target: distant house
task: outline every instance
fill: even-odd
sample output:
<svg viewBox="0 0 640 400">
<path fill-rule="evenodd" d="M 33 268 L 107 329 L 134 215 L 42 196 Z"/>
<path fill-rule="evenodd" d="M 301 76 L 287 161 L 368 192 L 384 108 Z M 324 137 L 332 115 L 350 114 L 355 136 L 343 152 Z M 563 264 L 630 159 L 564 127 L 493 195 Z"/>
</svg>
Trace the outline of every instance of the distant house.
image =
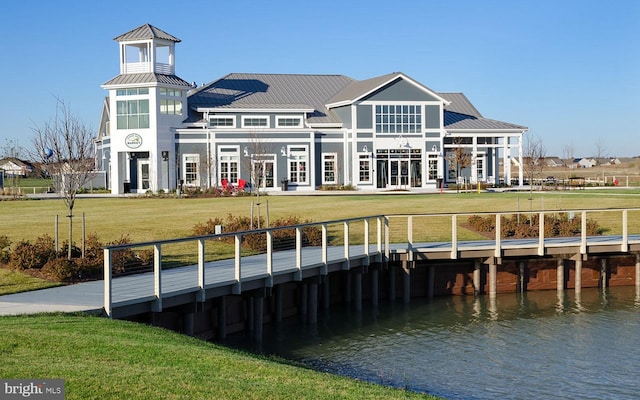
<svg viewBox="0 0 640 400">
<path fill-rule="evenodd" d="M 574 164 L 579 168 L 590 168 L 595 166 L 596 164 L 596 160 L 591 158 L 577 158 L 579 159 L 574 159 Z"/>
<path fill-rule="evenodd" d="M 34 169 L 33 165 L 27 161 L 21 160 L 17 158 L 13 157 L 8 157 L 0 160 L 0 170 L 4 171 L 6 177 L 25 177 L 33 173 Z"/>
<path fill-rule="evenodd" d="M 561 159 L 558 157 L 546 157 L 545 160 L 546 166 L 551 167 L 561 167 L 565 166 L 565 164 L 562 159 Z"/>
</svg>

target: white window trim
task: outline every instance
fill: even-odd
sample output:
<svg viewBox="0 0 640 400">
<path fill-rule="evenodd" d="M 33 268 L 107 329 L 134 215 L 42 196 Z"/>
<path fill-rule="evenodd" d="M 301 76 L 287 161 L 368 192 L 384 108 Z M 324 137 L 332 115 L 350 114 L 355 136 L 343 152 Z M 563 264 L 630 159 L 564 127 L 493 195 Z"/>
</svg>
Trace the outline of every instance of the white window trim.
<svg viewBox="0 0 640 400">
<path fill-rule="evenodd" d="M 270 128 L 270 119 L 268 115 L 243 115 L 241 125 L 242 123 L 242 128 L 255 129 L 263 129 Z M 264 126 L 247 126 L 245 122 L 248 119 L 266 119 L 267 124 Z"/>
<path fill-rule="evenodd" d="M 365 185 L 373 185 L 372 166 L 372 162 L 373 158 L 370 152 L 357 152 L 357 159 L 356 163 L 357 167 L 357 183 Z M 362 181 L 360 178 L 360 161 L 365 159 L 368 161 L 369 169 L 368 167 L 369 177 L 369 181 Z M 360 156 L 367 156 L 363 158 Z"/>
<path fill-rule="evenodd" d="M 182 159 L 182 179 L 184 179 L 184 185 L 191 187 L 200 187 L 200 180 L 201 176 L 200 169 L 200 155 L 196 153 L 192 154 L 183 154 Z M 194 182 L 190 183 L 187 182 L 187 170 L 186 166 L 187 162 L 192 160 L 188 160 L 188 158 L 194 158 L 196 165 L 196 179 Z"/>
<path fill-rule="evenodd" d="M 290 179 L 289 185 L 308 186 L 310 183 L 311 178 L 310 173 L 310 158 L 309 149 L 308 145 L 288 145 L 287 148 L 287 179 Z M 290 178 L 291 174 L 290 163 L 292 159 L 297 159 L 295 158 L 299 156 L 305 156 L 306 158 L 302 161 L 306 162 L 306 172 L 305 176 L 306 180 L 304 181 L 291 182 Z M 305 150 L 292 150 L 295 149 L 299 149 L 302 148 Z"/>
<path fill-rule="evenodd" d="M 277 128 L 286 129 L 291 129 L 302 128 L 303 126 L 303 117 L 298 115 L 279 115 L 281 116 L 276 116 L 276 126 Z M 279 121 L 283 119 L 297 119 L 299 120 L 299 124 L 295 126 L 283 125 L 281 125 Z"/>
<path fill-rule="evenodd" d="M 240 146 L 220 146 L 217 150 L 218 157 L 217 158 L 217 179 L 220 184 L 222 180 L 222 171 L 221 164 L 224 162 L 237 162 L 237 179 L 234 181 L 229 181 L 229 184 L 237 184 L 237 180 L 241 178 L 241 169 Z M 222 158 L 223 154 L 225 156 L 235 157 L 234 159 L 224 160 Z"/>
<path fill-rule="evenodd" d="M 232 129 L 236 128 L 236 120 L 235 116 L 228 116 L 213 115 L 209 116 L 208 126 L 211 128 L 222 129 Z M 228 119 L 232 121 L 232 125 L 230 126 L 223 126 L 213 125 L 211 121 L 213 120 L 211 119 Z"/>
<path fill-rule="evenodd" d="M 337 178 L 338 172 L 337 164 L 338 160 L 338 154 L 336 153 L 322 153 L 322 166 L 321 170 L 322 176 L 322 184 L 337 184 L 338 180 Z M 332 181 L 327 181 L 325 178 L 326 174 L 325 163 L 327 159 L 327 156 L 332 156 L 333 158 L 334 170 L 333 169 L 334 175 L 334 180 Z"/>
</svg>

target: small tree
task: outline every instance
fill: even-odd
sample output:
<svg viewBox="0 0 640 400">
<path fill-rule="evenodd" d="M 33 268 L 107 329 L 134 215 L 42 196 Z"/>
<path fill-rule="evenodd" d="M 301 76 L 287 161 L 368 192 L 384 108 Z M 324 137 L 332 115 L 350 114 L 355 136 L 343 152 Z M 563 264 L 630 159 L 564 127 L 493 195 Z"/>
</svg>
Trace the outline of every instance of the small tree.
<svg viewBox="0 0 640 400">
<path fill-rule="evenodd" d="M 260 224 L 261 214 L 260 190 L 262 186 L 266 170 L 266 162 L 265 155 L 268 154 L 269 148 L 268 143 L 260 137 L 257 132 L 251 132 L 248 145 L 243 149 L 243 163 L 245 168 L 249 173 L 251 189 L 256 197 L 256 205 L 258 214 L 256 219 L 257 223 L 257 229 L 261 228 Z M 251 206 L 252 206 L 251 214 L 253 217 L 253 201 Z"/>
<path fill-rule="evenodd" d="M 456 184 L 457 190 L 459 193 L 459 187 L 458 183 L 461 172 L 463 169 L 469 167 L 471 163 L 471 155 L 462 145 L 462 138 L 457 138 L 453 143 L 457 146 L 450 150 L 447 154 L 447 162 L 454 167 L 454 169 L 456 172 Z"/>
<path fill-rule="evenodd" d="M 42 125 L 34 127 L 33 149 L 31 153 L 32 159 L 39 161 L 41 167 L 47 175 L 53 178 L 55 190 L 64 201 L 68 209 L 69 227 L 69 243 L 72 244 L 73 210 L 77 194 L 94 175 L 93 143 L 94 133 L 77 117 L 71 111 L 68 105 L 56 97 L 56 114 Z M 73 246 L 69 245 L 68 258 L 72 257 L 71 250 Z"/>
<path fill-rule="evenodd" d="M 532 199 L 532 195 L 534 180 L 540 176 L 543 170 L 546 156 L 546 149 L 543 144 L 541 139 L 535 135 L 530 133 L 530 134 L 526 136 L 524 148 L 524 169 L 525 175 L 529 181 L 530 185 L 530 199 Z"/>
</svg>

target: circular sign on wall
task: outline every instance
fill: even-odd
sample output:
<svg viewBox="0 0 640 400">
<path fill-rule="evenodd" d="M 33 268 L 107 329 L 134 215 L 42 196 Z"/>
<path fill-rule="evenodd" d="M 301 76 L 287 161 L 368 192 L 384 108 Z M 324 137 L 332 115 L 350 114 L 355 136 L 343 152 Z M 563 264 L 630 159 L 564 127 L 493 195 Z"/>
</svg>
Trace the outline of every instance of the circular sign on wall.
<svg viewBox="0 0 640 400">
<path fill-rule="evenodd" d="M 125 139 L 125 145 L 130 148 L 133 149 L 139 148 L 142 144 L 142 136 L 136 133 L 132 133 L 128 135 L 127 135 Z"/>
</svg>

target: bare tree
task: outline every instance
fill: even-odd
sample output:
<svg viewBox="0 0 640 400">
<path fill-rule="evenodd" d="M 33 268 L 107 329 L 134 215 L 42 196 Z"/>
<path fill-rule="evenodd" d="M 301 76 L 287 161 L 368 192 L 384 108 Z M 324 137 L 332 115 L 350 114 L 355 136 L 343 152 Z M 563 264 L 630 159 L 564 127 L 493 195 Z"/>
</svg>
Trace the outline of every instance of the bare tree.
<svg viewBox="0 0 640 400">
<path fill-rule="evenodd" d="M 447 162 L 452 166 L 456 172 L 456 184 L 457 190 L 459 193 L 459 186 L 458 182 L 462 170 L 470 166 L 472 157 L 470 153 L 462 146 L 462 138 L 457 138 L 453 143 L 457 146 L 450 150 L 447 154 Z"/>
<path fill-rule="evenodd" d="M 78 192 L 91 180 L 94 174 L 93 143 L 94 133 L 81 120 L 72 113 L 68 105 L 60 99 L 56 98 L 56 114 L 42 125 L 34 127 L 33 149 L 30 154 L 33 159 L 38 161 L 47 175 L 53 178 L 55 190 L 63 199 L 68 209 L 69 229 L 68 258 L 71 258 L 72 251 L 73 209 Z"/>
<path fill-rule="evenodd" d="M 570 165 L 573 163 L 574 155 L 574 148 L 572 144 L 565 144 L 562 151 L 563 157 L 563 164 L 566 169 L 565 179 L 569 179 L 569 169 Z M 570 164 L 566 164 L 568 163 L 572 163 Z"/>
<path fill-rule="evenodd" d="M 606 145 L 603 139 L 602 138 L 598 138 L 594 144 L 595 156 L 594 154 L 595 161 L 597 166 L 602 166 L 602 160 L 606 155 L 607 150 Z M 603 183 L 604 185 L 604 166 L 601 170 Z"/>
<path fill-rule="evenodd" d="M 24 154 L 24 148 L 18 144 L 17 139 L 5 139 L 5 144 L 1 150 L 2 154 L 2 158 L 12 157 L 13 158 L 22 159 Z"/>
<path fill-rule="evenodd" d="M 529 181 L 530 185 L 530 198 L 532 198 L 532 193 L 535 179 L 540 177 L 545 165 L 546 149 L 540 137 L 533 134 L 530 134 L 526 136 L 524 147 L 524 163 L 525 175 Z"/>
<path fill-rule="evenodd" d="M 249 142 L 243 151 L 243 163 L 246 171 L 249 171 L 251 190 L 252 190 L 256 198 L 255 204 L 257 208 L 257 229 L 261 228 L 260 223 L 261 213 L 260 190 L 264 182 L 266 169 L 266 161 L 265 156 L 268 152 L 269 148 L 268 144 L 255 132 L 251 132 Z M 251 214 L 253 217 L 253 201 L 251 207 L 252 207 Z M 251 224 L 253 224 L 253 220 L 252 218 Z"/>
</svg>

